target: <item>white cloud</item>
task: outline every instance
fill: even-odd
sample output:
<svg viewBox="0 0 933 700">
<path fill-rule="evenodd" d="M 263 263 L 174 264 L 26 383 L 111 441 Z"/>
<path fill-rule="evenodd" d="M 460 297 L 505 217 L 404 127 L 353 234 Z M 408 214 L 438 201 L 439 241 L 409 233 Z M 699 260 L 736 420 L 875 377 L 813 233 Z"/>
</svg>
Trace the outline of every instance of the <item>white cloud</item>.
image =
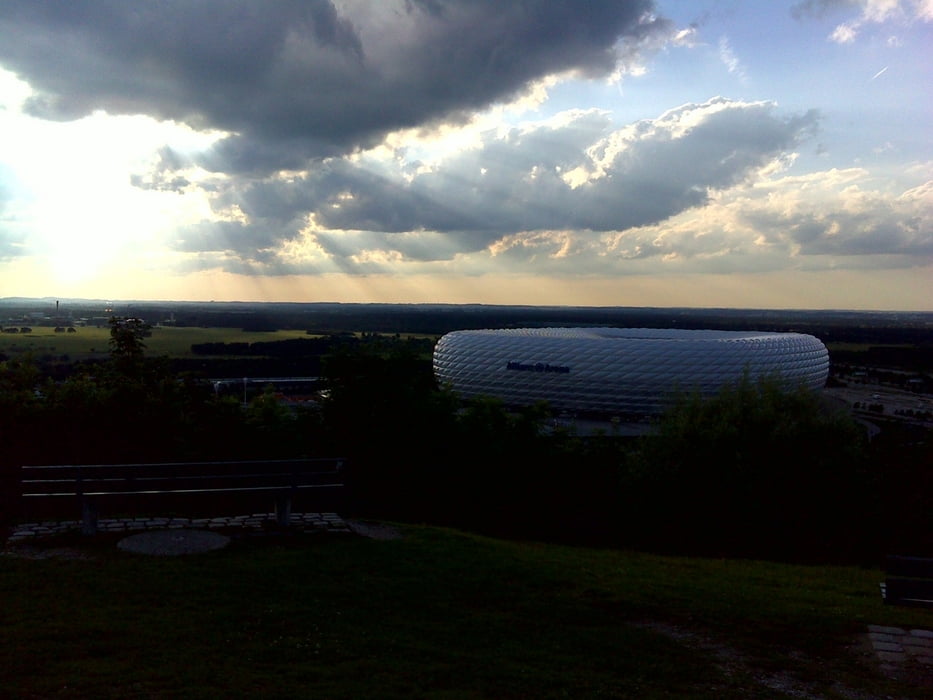
<svg viewBox="0 0 933 700">
<path fill-rule="evenodd" d="M 861 10 L 859 16 L 835 27 L 829 38 L 836 43 L 846 44 L 854 42 L 865 27 L 869 25 L 883 25 L 894 23 L 904 25 L 917 21 L 928 22 L 933 21 L 933 0 L 863 0 L 859 3 Z M 889 46 L 896 46 L 901 42 L 897 36 L 889 36 L 887 42 Z"/>
<path fill-rule="evenodd" d="M 812 173 L 804 176 L 779 175 L 720 193 L 705 206 L 688 210 L 662 223 L 601 234 L 578 232 L 557 232 L 508 236 L 489 247 L 495 255 L 509 254 L 512 267 L 524 265 L 547 274 L 639 275 L 678 272 L 706 273 L 761 272 L 795 270 L 881 270 L 933 266 L 933 179 L 894 195 L 877 187 L 872 173 L 862 168 Z"/>
<path fill-rule="evenodd" d="M 845 23 L 837 26 L 830 35 L 830 39 L 835 42 L 841 44 L 852 43 L 855 39 L 857 35 L 858 25 L 851 23 Z"/>
<path fill-rule="evenodd" d="M 676 31 L 671 40 L 671 44 L 675 46 L 679 46 L 691 48 L 697 45 L 697 31 L 696 27 L 688 27 Z"/>
<path fill-rule="evenodd" d="M 746 79 L 746 74 L 744 68 L 732 49 L 727 37 L 721 37 L 718 43 L 719 56 L 721 61 L 726 67 L 729 73 L 735 75 L 739 80 L 744 82 Z"/>
</svg>

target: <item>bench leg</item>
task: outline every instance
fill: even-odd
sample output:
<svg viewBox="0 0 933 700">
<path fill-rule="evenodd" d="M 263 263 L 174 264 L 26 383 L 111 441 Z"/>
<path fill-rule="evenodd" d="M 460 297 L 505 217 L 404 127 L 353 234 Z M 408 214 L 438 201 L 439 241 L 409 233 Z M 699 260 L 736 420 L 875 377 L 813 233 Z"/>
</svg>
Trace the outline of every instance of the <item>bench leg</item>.
<svg viewBox="0 0 933 700">
<path fill-rule="evenodd" d="M 289 494 L 276 496 L 275 510 L 277 525 L 284 528 L 289 526 L 291 515 L 291 498 Z"/>
<path fill-rule="evenodd" d="M 82 501 L 82 534 L 87 535 L 91 535 L 96 534 L 98 525 L 98 514 L 96 506 L 91 500 L 84 498 Z"/>
</svg>

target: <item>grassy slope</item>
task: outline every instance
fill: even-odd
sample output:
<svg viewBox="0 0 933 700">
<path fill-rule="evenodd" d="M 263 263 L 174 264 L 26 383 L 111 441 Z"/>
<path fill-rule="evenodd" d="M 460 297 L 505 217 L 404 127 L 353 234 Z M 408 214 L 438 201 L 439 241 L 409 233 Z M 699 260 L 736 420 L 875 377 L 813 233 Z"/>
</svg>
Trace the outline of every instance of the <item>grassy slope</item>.
<svg viewBox="0 0 933 700">
<path fill-rule="evenodd" d="M 877 591 L 878 572 L 844 567 L 798 567 L 756 562 L 687 559 L 499 541 L 428 528 L 411 528 L 403 541 L 380 542 L 360 539 L 243 540 L 224 551 L 197 557 L 158 559 L 116 553 L 111 542 L 96 540 L 94 561 L 0 559 L 0 686 L 5 694 L 122 697 L 130 695 L 380 697 L 545 697 L 646 696 L 773 697 L 760 678 L 785 671 L 822 695 L 834 679 L 870 694 L 907 694 L 909 690 L 880 679 L 850 648 L 867 622 L 933 627 L 933 614 L 882 607 Z M 690 631 L 696 636 L 682 643 L 639 622 Z M 718 649 L 726 648 L 740 662 L 726 665 Z"/>
</svg>

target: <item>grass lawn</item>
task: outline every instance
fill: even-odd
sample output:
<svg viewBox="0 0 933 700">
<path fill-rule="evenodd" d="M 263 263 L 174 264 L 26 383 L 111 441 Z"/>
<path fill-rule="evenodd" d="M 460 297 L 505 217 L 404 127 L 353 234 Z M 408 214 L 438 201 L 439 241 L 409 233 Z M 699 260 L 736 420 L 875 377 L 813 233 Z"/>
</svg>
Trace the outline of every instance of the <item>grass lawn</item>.
<svg viewBox="0 0 933 700">
<path fill-rule="evenodd" d="M 153 558 L 119 553 L 110 539 L 48 543 L 79 547 L 90 560 L 0 558 L 0 687 L 4 696 L 137 697 L 141 696 L 386 698 L 621 697 L 779 697 L 802 690 L 828 698 L 843 686 L 866 697 L 922 695 L 919 689 L 882 679 L 869 656 L 855 646 L 867 623 L 933 627 L 933 613 L 882 607 L 877 588 L 880 572 L 850 567 L 802 567 L 757 562 L 692 559 L 494 540 L 440 529 L 411 527 L 402 540 L 378 541 L 352 537 L 243 538 L 218 553 L 177 558 Z"/>
</svg>

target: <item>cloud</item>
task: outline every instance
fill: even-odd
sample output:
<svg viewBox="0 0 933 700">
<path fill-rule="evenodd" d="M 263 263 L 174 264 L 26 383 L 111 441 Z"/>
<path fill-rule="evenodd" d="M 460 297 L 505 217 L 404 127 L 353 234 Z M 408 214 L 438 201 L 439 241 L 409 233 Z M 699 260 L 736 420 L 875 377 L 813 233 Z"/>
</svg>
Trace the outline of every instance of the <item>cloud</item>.
<svg viewBox="0 0 933 700">
<path fill-rule="evenodd" d="M 804 0 L 794 4 L 791 8 L 791 12 L 792 16 L 798 19 L 807 18 L 820 18 L 830 13 L 841 10 L 858 7 L 862 4 L 863 0 Z"/>
<path fill-rule="evenodd" d="M 212 202 L 224 221 L 203 223 L 186 231 L 175 247 L 186 252 L 220 252 L 249 261 L 275 248 L 312 240 L 316 256 L 340 260 L 340 269 L 353 269 L 362 260 L 446 261 L 493 248 L 498 242 L 520 234 L 514 245 L 500 246 L 499 253 L 514 256 L 554 241 L 565 258 L 574 250 L 560 232 L 612 232 L 654 225 L 710 202 L 714 194 L 756 179 L 760 171 L 783 158 L 815 131 L 819 117 L 814 113 L 783 117 L 770 102 L 749 103 L 715 98 L 704 103 L 683 105 L 654 118 L 615 129 L 607 114 L 594 110 L 565 112 L 545 121 L 484 132 L 477 143 L 433 164 L 406 161 L 404 149 L 394 153 L 392 159 L 329 159 L 303 175 L 221 184 Z"/>
<path fill-rule="evenodd" d="M 791 12 L 796 18 L 813 17 L 820 18 L 832 10 L 858 8 L 861 12 L 855 18 L 837 25 L 828 38 L 835 43 L 846 44 L 854 42 L 865 27 L 871 25 L 882 25 L 893 22 L 908 24 L 917 21 L 928 22 L 933 21 L 933 0 L 808 0 L 793 5 Z M 900 43 L 898 37 L 892 36 L 887 39 L 888 46 L 896 46 Z"/>
<path fill-rule="evenodd" d="M 4 164 L 0 163 L 0 261 L 8 260 L 26 254 L 23 246 L 25 239 L 24 233 L 18 230 L 19 224 L 15 215 L 9 209 L 9 205 L 14 200 L 12 188 L 8 183 L 13 182 L 13 173 Z"/>
<path fill-rule="evenodd" d="M 529 274 L 580 279 L 595 276 L 690 273 L 753 273 L 786 270 L 903 269 L 933 265 L 933 180 L 927 180 L 894 194 L 878 189 L 874 175 L 865 169 L 854 168 L 791 176 L 775 172 L 712 194 L 704 206 L 683 210 L 662 222 L 612 231 L 542 229 L 503 234 L 483 247 L 461 247 L 458 237 L 417 231 L 391 235 L 370 231 L 324 231 L 307 229 L 275 250 L 267 248 L 253 256 L 232 251 L 199 253 L 194 264 L 201 268 L 257 275 L 318 274 L 337 271 L 358 275 L 385 273 Z M 922 178 L 933 166 L 911 168 Z M 447 255 L 437 252 L 446 245 Z"/>
<path fill-rule="evenodd" d="M 782 113 L 774 103 L 717 98 L 682 105 L 639 121 L 621 125 L 599 108 L 548 113 L 547 94 L 568 78 L 616 79 L 665 44 L 698 46 L 696 27 L 679 31 L 655 15 L 652 0 L 494 2 L 490 0 L 293 0 L 261 4 L 236 0 L 177 3 L 9 1 L 0 4 L 0 62 L 30 84 L 9 114 L 24 100 L 31 115 L 50 120 L 73 120 L 101 109 L 112 114 L 145 114 L 167 134 L 183 124 L 201 130 L 193 136 L 153 136 L 119 172 L 135 172 L 121 190 L 94 187 L 90 169 L 76 169 L 72 180 L 95 193 L 114 192 L 148 232 L 137 237 L 154 247 L 171 236 L 162 264 L 257 277 L 261 275 L 370 275 L 552 275 L 556 278 L 645 274 L 933 265 L 930 172 L 843 169 L 803 175 L 791 168 L 798 150 L 818 132 L 822 119 L 816 112 Z M 791 8 L 800 19 L 842 11 L 839 38 L 857 38 L 869 25 L 933 19 L 933 2 L 809 0 Z M 24 236 L 0 189 L 0 259 L 22 255 Z M 49 207 L 48 232 L 79 211 L 100 230 L 98 201 L 69 185 L 75 209 Z M 744 68 L 725 37 L 718 44 L 720 61 L 741 81 Z M 116 117 L 74 121 L 106 125 L 109 151 L 126 153 L 133 144 L 114 140 Z M 877 63 L 865 72 L 890 84 L 894 75 Z M 157 226 L 157 213 L 179 207 L 185 211 Z M 565 104 L 578 85 L 567 84 L 553 104 Z M 74 157 L 76 138 L 58 148 Z M 121 217 L 111 240 L 125 235 Z"/>
<path fill-rule="evenodd" d="M 746 79 L 746 74 L 744 68 L 732 49 L 728 40 L 726 37 L 721 37 L 718 46 L 720 59 L 726 67 L 728 72 L 738 77 L 743 83 Z"/>
<path fill-rule="evenodd" d="M 933 259 L 933 181 L 928 181 L 892 197 L 886 193 L 862 188 L 863 171 L 854 171 L 822 173 L 823 183 L 817 183 L 814 176 L 796 179 L 809 183 L 800 193 L 811 191 L 805 196 L 794 196 L 786 193 L 794 191 L 787 183 L 775 183 L 785 192 L 782 209 L 751 209 L 745 213 L 749 220 L 769 240 L 789 245 L 795 254 L 805 256 L 893 256 L 906 265 L 929 264 Z M 852 182 L 843 186 L 827 187 L 827 182 L 855 175 Z"/>
<path fill-rule="evenodd" d="M 265 4 L 242 0 L 205 0 L 194 3 L 128 3 L 118 0 L 61 3 L 50 0 L 10 0 L 0 5 L 0 62 L 29 82 L 36 92 L 27 102 L 29 113 L 48 119 L 71 120 L 101 109 L 113 114 L 143 114 L 229 133 L 203 164 L 216 171 L 264 173 L 303 168 L 307 159 L 339 155 L 372 146 L 394 130 L 467 119 L 471 112 L 515 97 L 542 77 L 570 72 L 591 77 L 610 75 L 626 47 L 670 32 L 669 23 L 653 16 L 651 0 L 577 2 L 541 0 L 505 4 L 488 0 L 385 0 L 375 3 L 352 0 L 295 0 Z"/>
<path fill-rule="evenodd" d="M 780 176 L 761 181 L 751 188 L 738 189 L 725 193 L 700 216 L 682 219 L 679 235 L 668 230 L 658 233 L 664 242 L 656 254 L 662 254 L 668 250 L 681 254 L 684 248 L 684 239 L 704 237 L 707 253 L 741 252 L 746 259 L 756 258 L 777 268 L 798 267 L 809 269 L 836 267 L 896 268 L 929 265 L 933 258 L 933 181 L 923 182 L 896 195 L 877 190 L 871 172 L 853 168 L 842 170 L 837 169 L 800 176 Z M 732 263 L 740 259 L 730 254 Z M 724 242 L 715 242 L 718 235 Z"/>
<path fill-rule="evenodd" d="M 836 43 L 844 44 L 845 43 L 851 43 L 856 39 L 858 26 L 852 23 L 846 23 L 837 26 L 831 34 L 830 39 Z"/>
<path fill-rule="evenodd" d="M 856 269 L 879 270 L 930 266 L 933 262 L 933 181 L 925 181 L 894 196 L 872 188 L 873 174 L 860 168 L 813 173 L 803 176 L 778 176 L 762 179 L 750 187 L 736 187 L 716 195 L 706 207 L 685 212 L 661 224 L 589 236 L 578 233 L 561 236 L 517 234 L 497 243 L 494 253 L 508 255 L 511 268 L 532 265 L 536 272 L 558 275 L 624 275 L 629 274 L 767 272 L 792 269 L 805 270 Z"/>
<path fill-rule="evenodd" d="M 0 202 L 0 261 L 6 261 L 18 257 L 28 255 L 25 246 L 25 236 L 16 232 L 12 221 L 4 216 L 2 204 Z"/>
</svg>

